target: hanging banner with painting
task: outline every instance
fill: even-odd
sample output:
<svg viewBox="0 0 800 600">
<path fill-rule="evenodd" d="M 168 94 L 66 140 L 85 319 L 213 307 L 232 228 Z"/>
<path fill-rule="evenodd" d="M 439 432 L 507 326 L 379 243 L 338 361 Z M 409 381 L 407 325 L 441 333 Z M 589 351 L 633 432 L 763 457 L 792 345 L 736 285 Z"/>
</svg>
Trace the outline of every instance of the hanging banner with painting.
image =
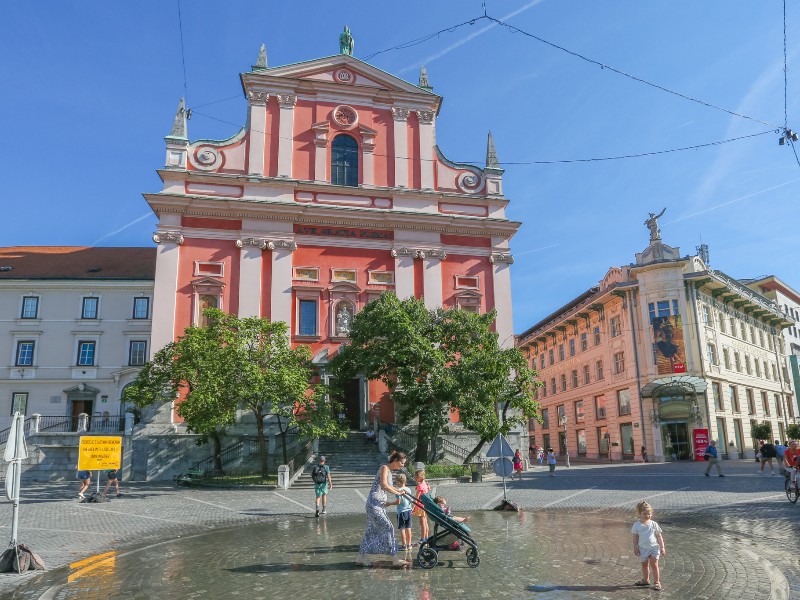
<svg viewBox="0 0 800 600">
<path fill-rule="evenodd" d="M 652 322 L 654 335 L 657 370 L 659 375 L 685 372 L 685 348 L 683 335 L 682 322 L 680 315 L 655 317 Z"/>
</svg>

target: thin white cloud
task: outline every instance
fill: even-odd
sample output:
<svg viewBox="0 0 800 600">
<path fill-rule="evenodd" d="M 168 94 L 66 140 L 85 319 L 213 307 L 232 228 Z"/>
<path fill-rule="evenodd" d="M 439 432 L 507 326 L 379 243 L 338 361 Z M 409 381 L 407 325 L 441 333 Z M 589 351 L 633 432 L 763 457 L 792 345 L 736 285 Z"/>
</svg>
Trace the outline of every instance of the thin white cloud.
<svg viewBox="0 0 800 600">
<path fill-rule="evenodd" d="M 494 21 L 492 23 L 466 36 L 440 51 L 399 70 L 398 74 L 410 71 L 418 68 L 423 65 L 427 65 L 470 41 L 489 30 L 498 26 Z M 505 21 L 519 14 L 544 1 L 545 0 L 533 0 L 527 4 L 508 14 L 499 19 Z"/>
<path fill-rule="evenodd" d="M 104 240 L 114 236 L 123 231 L 147 218 L 153 215 L 152 211 L 148 211 L 148 212 L 137 218 L 118 229 L 106 234 L 95 241 L 90 246 L 96 246 L 100 242 Z"/>
<path fill-rule="evenodd" d="M 514 256 L 516 257 L 535 252 L 537 252 L 548 249 L 560 246 L 562 244 L 558 243 L 560 244 L 555 244 L 535 249 L 530 250 L 515 254 Z"/>
<path fill-rule="evenodd" d="M 800 181 L 800 177 L 792 180 L 751 193 L 700 211 L 680 217 L 676 219 L 665 223 L 666 224 L 674 223 L 688 219 L 738 202 L 773 190 L 787 186 Z"/>
</svg>

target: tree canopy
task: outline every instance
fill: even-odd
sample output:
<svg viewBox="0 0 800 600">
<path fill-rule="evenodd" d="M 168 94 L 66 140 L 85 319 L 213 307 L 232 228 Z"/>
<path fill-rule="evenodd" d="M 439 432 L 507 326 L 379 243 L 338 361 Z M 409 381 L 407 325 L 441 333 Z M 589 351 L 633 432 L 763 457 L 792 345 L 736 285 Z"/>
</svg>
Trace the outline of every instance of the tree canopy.
<svg viewBox="0 0 800 600">
<path fill-rule="evenodd" d="M 329 365 L 338 382 L 362 373 L 368 379 L 381 380 L 390 391 L 404 421 L 419 420 L 416 460 L 427 462 L 434 450 L 430 444 L 449 424 L 451 410 L 457 410 L 466 427 L 479 433 L 487 442 L 500 432 L 506 432 L 537 415 L 538 405 L 532 398 L 536 386 L 535 375 L 517 348 L 500 348 L 497 334 L 491 330 L 496 313 L 480 314 L 458 309 L 427 309 L 422 300 L 397 298 L 394 294 L 385 293 L 377 300 L 369 303 L 354 317 L 349 333 L 350 343 L 343 346 Z"/>
<path fill-rule="evenodd" d="M 209 324 L 202 327 L 192 326 L 186 329 L 182 337 L 159 351 L 151 362 L 146 364 L 134 383 L 126 389 L 125 399 L 139 406 L 146 406 L 181 397 L 175 409 L 191 431 L 211 437 L 215 442 L 215 456 L 219 453 L 219 434 L 236 420 L 237 410 L 241 408 L 249 410 L 255 418 L 263 475 L 267 475 L 267 448 L 264 427 L 265 417 L 274 416 L 283 435 L 290 427 L 297 427 L 300 437 L 315 437 L 321 435 L 342 435 L 336 417 L 337 407 L 326 401 L 324 387 L 311 385 L 314 371 L 308 346 L 291 347 L 287 324 L 254 317 L 239 318 L 216 309 L 208 309 L 204 312 Z M 284 437 L 284 461 L 288 460 Z"/>
</svg>

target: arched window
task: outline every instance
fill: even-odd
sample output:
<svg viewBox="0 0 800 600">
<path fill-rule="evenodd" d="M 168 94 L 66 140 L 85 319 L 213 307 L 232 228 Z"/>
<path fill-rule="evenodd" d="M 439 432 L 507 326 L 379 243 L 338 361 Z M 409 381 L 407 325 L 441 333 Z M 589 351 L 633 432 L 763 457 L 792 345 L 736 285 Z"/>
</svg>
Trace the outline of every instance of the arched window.
<svg viewBox="0 0 800 600">
<path fill-rule="evenodd" d="M 358 145 L 355 139 L 348 135 L 343 134 L 334 138 L 331 147 L 331 183 L 335 185 L 340 185 L 358 187 Z"/>
</svg>

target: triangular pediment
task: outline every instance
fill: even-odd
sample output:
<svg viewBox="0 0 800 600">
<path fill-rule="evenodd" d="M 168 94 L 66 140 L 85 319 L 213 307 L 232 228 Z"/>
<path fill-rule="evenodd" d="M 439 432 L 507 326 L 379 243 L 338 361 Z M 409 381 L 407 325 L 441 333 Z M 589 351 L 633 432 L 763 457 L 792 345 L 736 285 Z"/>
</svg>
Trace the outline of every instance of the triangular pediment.
<svg viewBox="0 0 800 600">
<path fill-rule="evenodd" d="M 302 80 L 363 88 L 374 88 L 387 91 L 418 95 L 439 102 L 440 96 L 401 79 L 352 56 L 341 54 L 283 66 L 265 69 L 243 74 L 243 79 L 253 82 L 264 81 L 274 78 Z M 349 73 L 352 78 L 348 80 L 346 75 L 339 76 L 341 72 Z"/>
</svg>

